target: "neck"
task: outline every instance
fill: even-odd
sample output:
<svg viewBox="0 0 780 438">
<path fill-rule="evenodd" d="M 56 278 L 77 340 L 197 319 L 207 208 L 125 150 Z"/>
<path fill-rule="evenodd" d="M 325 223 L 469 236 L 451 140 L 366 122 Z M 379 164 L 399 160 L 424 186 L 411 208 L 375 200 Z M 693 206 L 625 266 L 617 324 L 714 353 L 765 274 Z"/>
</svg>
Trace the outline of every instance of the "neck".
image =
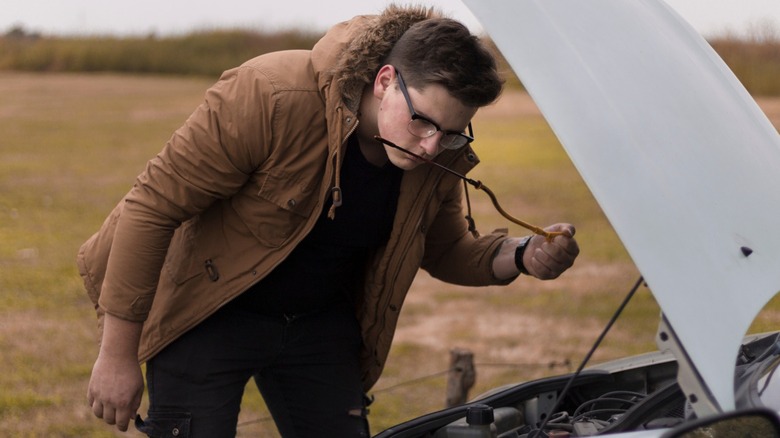
<svg viewBox="0 0 780 438">
<path fill-rule="evenodd" d="M 359 135 L 358 138 L 358 142 L 362 153 L 366 160 L 373 165 L 378 167 L 382 167 L 389 161 L 383 145 L 372 138 L 367 139 Z"/>
<path fill-rule="evenodd" d="M 356 132 L 361 151 L 368 162 L 378 167 L 384 166 L 388 160 L 387 154 L 382 144 L 373 138 L 378 132 L 378 126 L 376 116 L 378 109 L 378 100 L 373 96 L 371 86 L 365 86 L 359 107 L 359 112 L 360 123 Z"/>
</svg>

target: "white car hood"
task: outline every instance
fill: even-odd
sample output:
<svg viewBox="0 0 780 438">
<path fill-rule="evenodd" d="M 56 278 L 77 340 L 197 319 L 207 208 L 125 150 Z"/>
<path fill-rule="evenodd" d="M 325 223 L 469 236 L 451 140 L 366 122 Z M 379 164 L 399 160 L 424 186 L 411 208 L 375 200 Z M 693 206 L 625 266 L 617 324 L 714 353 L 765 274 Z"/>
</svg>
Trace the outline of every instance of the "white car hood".
<svg viewBox="0 0 780 438">
<path fill-rule="evenodd" d="M 721 410 L 734 409 L 734 365 L 740 342 L 758 312 L 780 287 L 780 136 L 738 80 L 704 40 L 664 2 L 654 0 L 463 0 L 498 46 L 539 107 L 621 239 L 651 289 L 670 324 Z"/>
</svg>

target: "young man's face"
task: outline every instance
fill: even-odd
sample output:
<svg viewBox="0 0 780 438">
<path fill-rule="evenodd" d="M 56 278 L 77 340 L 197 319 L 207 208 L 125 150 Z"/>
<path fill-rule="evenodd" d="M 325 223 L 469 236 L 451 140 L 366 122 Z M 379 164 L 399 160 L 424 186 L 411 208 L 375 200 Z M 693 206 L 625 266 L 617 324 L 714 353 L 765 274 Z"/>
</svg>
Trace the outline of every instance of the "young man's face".
<svg viewBox="0 0 780 438">
<path fill-rule="evenodd" d="M 420 90 L 406 86 L 410 104 L 419 116 L 432 122 L 439 130 L 429 137 L 423 138 L 410 132 L 408 128 L 412 116 L 407 100 L 399 86 L 397 73 L 392 66 L 384 66 L 379 72 L 374 84 L 374 94 L 379 100 L 376 118 L 379 135 L 401 147 L 427 159 L 432 159 L 444 149 L 439 144 L 446 132 L 463 133 L 476 112 L 477 108 L 466 106 L 450 95 L 446 88 L 437 84 L 431 84 Z M 385 153 L 392 164 L 404 170 L 410 170 L 420 165 L 422 161 L 404 152 L 385 145 Z"/>
</svg>

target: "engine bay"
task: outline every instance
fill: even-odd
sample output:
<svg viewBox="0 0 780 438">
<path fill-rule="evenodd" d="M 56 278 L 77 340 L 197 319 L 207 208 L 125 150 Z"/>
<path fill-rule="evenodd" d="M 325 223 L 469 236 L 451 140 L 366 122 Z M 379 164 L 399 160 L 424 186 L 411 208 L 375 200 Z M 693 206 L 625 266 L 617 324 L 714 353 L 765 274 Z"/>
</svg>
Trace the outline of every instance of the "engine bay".
<svg viewBox="0 0 780 438">
<path fill-rule="evenodd" d="M 426 437 L 441 438 L 481 437 L 516 438 L 551 437 L 559 438 L 597 436 L 624 432 L 670 428 L 696 417 L 693 409 L 677 383 L 678 364 L 670 353 L 655 352 L 609 362 L 586 369 L 571 382 L 571 375 L 555 376 L 498 388 L 475 398 L 474 402 L 429 414 L 394 427 L 379 434 L 374 438 Z M 737 359 L 735 387 L 744 395 L 739 407 L 758 406 L 760 393 L 755 372 L 745 372 L 759 368 L 765 369 L 763 375 L 773 372 L 779 362 L 780 350 L 778 334 L 749 336 Z M 543 435 L 538 429 L 546 422 Z M 559 399 L 567 386 L 569 390 Z M 547 418 L 553 407 L 555 411 Z"/>
</svg>

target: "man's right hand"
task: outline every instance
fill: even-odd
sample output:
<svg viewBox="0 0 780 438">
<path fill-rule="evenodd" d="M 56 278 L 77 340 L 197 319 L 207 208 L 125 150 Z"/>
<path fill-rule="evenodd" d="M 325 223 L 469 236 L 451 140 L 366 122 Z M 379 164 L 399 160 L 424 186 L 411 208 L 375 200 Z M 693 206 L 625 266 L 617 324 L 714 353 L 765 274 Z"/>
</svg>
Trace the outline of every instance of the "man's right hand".
<svg viewBox="0 0 780 438">
<path fill-rule="evenodd" d="M 140 404 L 144 389 L 144 384 L 140 366 L 137 359 L 138 345 L 142 324 L 122 320 L 110 315 L 106 315 L 101 349 L 93 368 L 87 395 L 88 401 L 95 416 L 102 419 L 109 424 L 116 424 L 119 430 L 126 431 L 131 420 L 135 417 Z"/>
</svg>

